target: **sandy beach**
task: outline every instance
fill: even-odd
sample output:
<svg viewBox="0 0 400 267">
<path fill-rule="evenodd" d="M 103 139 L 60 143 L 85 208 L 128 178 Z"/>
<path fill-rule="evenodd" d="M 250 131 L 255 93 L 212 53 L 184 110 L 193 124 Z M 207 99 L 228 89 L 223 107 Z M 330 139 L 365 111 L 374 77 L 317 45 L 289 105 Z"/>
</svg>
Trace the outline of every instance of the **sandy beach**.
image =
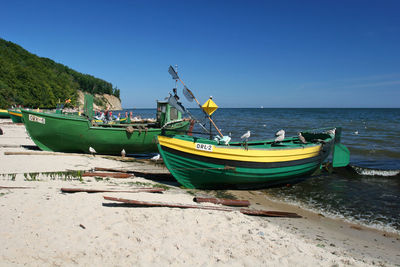
<svg viewBox="0 0 400 267">
<path fill-rule="evenodd" d="M 295 212 L 303 218 L 279 218 L 248 216 L 237 211 L 229 212 L 209 210 L 169 208 L 162 207 L 150 208 L 124 206 L 103 199 L 107 196 L 137 200 L 187 204 L 194 204 L 193 196 L 215 196 L 218 192 L 183 189 L 174 181 L 161 181 L 136 176 L 123 179 L 114 178 L 72 177 L 66 174 L 72 171 L 90 171 L 96 167 L 111 168 L 124 170 L 157 169 L 161 167 L 145 163 L 90 155 L 40 154 L 27 134 L 23 125 L 12 124 L 9 119 L 0 119 L 0 128 L 4 131 L 0 138 L 0 187 L 27 187 L 25 188 L 0 188 L 0 266 L 158 266 L 162 265 L 185 266 L 361 266 L 400 266 L 400 236 L 329 218 L 302 209 L 296 206 L 273 201 L 261 191 L 228 191 L 223 193 L 251 201 L 251 208 Z M 162 193 L 133 193 L 115 192 L 93 193 L 62 193 L 60 188 L 77 188 L 119 190 L 130 190 L 141 187 L 157 187 L 168 188 Z M 4 152 L 33 152 L 28 155 L 10 155 Z M 205 203 L 197 205 L 220 206 L 213 204 Z"/>
</svg>

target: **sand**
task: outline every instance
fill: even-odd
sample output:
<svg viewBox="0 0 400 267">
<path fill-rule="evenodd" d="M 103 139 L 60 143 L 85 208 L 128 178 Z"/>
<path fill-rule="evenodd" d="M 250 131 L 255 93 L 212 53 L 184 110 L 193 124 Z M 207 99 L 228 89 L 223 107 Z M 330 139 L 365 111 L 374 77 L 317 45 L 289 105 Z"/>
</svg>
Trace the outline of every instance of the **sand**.
<svg viewBox="0 0 400 267">
<path fill-rule="evenodd" d="M 31 177 L 25 173 L 61 172 L 72 170 L 90 170 L 96 167 L 132 169 L 149 168 L 140 163 L 107 159 L 99 156 L 83 155 L 66 156 L 60 155 L 3 155 L 7 151 L 30 151 L 34 145 L 27 135 L 23 125 L 8 124 L 9 120 L 0 120 L 0 127 L 5 132 L 0 137 L 0 186 L 25 186 L 31 188 L 19 189 L 0 189 L 0 266 L 158 266 L 162 265 L 185 266 L 383 266 L 400 266 L 400 245 L 399 236 L 323 217 L 291 205 L 272 201 L 260 191 L 228 191 L 238 197 L 250 200 L 253 208 L 292 211 L 302 215 L 302 219 L 284 218 L 272 218 L 247 216 L 240 213 L 191 209 L 125 207 L 104 199 L 103 195 L 138 200 L 193 204 L 193 194 L 202 196 L 214 194 L 206 191 L 182 189 L 177 183 L 157 181 L 136 177 L 125 179 L 104 178 L 96 179 L 89 177 L 73 178 L 61 175 L 57 177 L 41 174 Z M 170 188 L 162 194 L 140 193 L 82 193 L 66 194 L 59 191 L 63 187 L 118 189 L 122 190 L 160 185 Z"/>
</svg>

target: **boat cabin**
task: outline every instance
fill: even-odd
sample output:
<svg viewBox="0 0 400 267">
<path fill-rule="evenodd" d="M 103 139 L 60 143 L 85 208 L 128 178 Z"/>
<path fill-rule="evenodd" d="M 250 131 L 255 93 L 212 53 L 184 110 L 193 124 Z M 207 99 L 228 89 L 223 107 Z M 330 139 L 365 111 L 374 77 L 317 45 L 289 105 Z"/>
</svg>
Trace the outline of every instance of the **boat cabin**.
<svg viewBox="0 0 400 267">
<path fill-rule="evenodd" d="M 159 122 L 161 127 L 162 126 L 171 121 L 181 120 L 182 118 L 182 114 L 175 108 L 171 106 L 168 102 L 169 101 L 157 101 L 157 113 L 156 117 L 158 123 Z"/>
</svg>

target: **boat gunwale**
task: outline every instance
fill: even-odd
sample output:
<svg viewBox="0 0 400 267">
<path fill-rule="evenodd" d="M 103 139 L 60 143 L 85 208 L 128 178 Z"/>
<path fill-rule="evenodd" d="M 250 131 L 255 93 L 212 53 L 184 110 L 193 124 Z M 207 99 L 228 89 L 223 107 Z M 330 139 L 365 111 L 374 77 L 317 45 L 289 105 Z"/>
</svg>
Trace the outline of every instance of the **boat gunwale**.
<svg viewBox="0 0 400 267">
<path fill-rule="evenodd" d="M 317 155 L 300 159 L 295 160 L 277 161 L 247 161 L 218 158 L 201 155 L 180 151 L 175 149 L 163 146 L 159 144 L 160 148 L 164 151 L 178 156 L 205 163 L 209 163 L 217 165 L 242 168 L 269 169 L 287 167 L 301 165 L 309 163 L 318 162 L 320 163 L 323 157 L 323 155 L 320 151 Z"/>
<path fill-rule="evenodd" d="M 68 115 L 52 113 L 36 112 L 36 111 L 21 109 L 21 114 L 25 112 L 25 113 L 39 116 L 42 116 L 53 119 L 74 120 L 74 121 L 87 122 L 89 129 L 100 130 L 107 129 L 111 129 L 121 131 L 126 131 L 126 128 L 130 126 L 135 128 L 140 129 L 140 126 L 144 126 L 150 124 L 155 124 L 154 122 L 137 124 L 133 123 L 129 124 L 98 124 L 97 126 L 93 125 L 91 121 L 86 118 L 73 115 Z M 187 120 L 182 119 L 182 120 L 174 122 L 164 128 L 165 131 L 169 131 L 175 129 L 173 128 L 185 127 L 185 125 L 177 126 L 177 124 L 186 122 Z M 160 131 L 162 127 L 152 127 L 147 129 L 147 131 Z M 146 130 L 145 128 L 141 128 L 144 133 Z"/>
</svg>

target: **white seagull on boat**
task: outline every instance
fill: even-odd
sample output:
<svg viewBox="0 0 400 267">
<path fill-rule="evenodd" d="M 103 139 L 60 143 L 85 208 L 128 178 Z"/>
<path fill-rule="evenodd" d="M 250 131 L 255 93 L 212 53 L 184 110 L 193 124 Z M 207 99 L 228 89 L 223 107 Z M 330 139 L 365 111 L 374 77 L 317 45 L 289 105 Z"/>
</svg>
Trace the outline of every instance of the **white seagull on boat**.
<svg viewBox="0 0 400 267">
<path fill-rule="evenodd" d="M 249 129 L 246 133 L 241 136 L 241 139 L 246 139 L 246 140 L 250 137 L 251 133 Z"/>
<path fill-rule="evenodd" d="M 276 139 L 275 137 L 275 142 L 282 142 L 284 140 L 285 136 L 285 131 L 283 129 L 279 130 L 279 131 L 275 133 Z"/>
</svg>

